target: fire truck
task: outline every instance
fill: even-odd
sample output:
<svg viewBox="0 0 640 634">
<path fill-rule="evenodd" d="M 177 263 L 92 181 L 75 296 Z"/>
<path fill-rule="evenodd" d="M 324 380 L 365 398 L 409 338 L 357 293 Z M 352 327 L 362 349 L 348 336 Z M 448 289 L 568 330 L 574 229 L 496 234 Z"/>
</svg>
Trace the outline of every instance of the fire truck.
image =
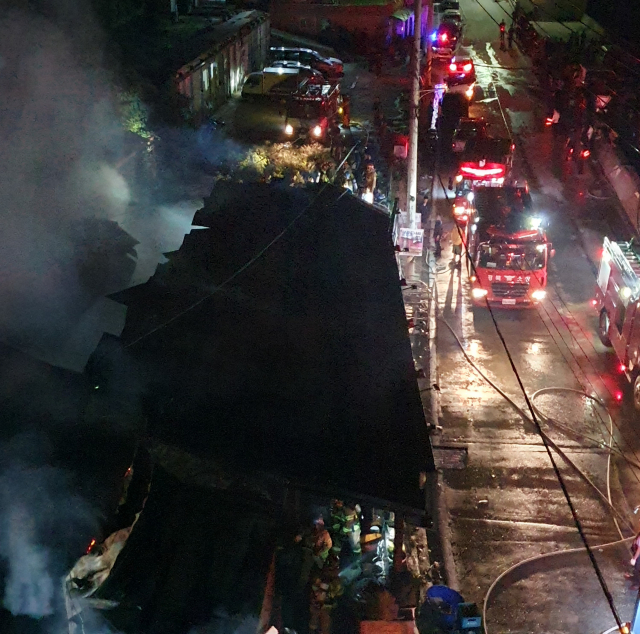
<svg viewBox="0 0 640 634">
<path fill-rule="evenodd" d="M 605 346 L 612 347 L 619 362 L 619 371 L 625 375 L 633 387 L 633 400 L 636 411 L 640 409 L 640 253 L 632 242 L 614 242 L 605 237 L 597 280 L 596 295 L 593 304 L 599 312 L 599 337 Z"/>
<path fill-rule="evenodd" d="M 468 140 L 462 153 L 457 174 L 455 178 L 456 188 L 456 194 L 471 190 L 475 187 L 501 187 L 508 179 L 513 163 L 513 154 L 515 146 L 510 139 L 502 138 L 492 138 L 484 136 L 477 136 Z"/>
<path fill-rule="evenodd" d="M 460 224 L 465 224 L 473 220 L 473 206 L 469 200 L 477 189 L 487 187 L 502 187 L 509 179 L 513 161 L 514 144 L 510 139 L 500 138 L 496 139 L 480 135 L 468 140 L 461 155 L 458 172 L 455 178 L 455 198 L 453 206 L 453 217 Z"/>
<path fill-rule="evenodd" d="M 287 104 L 284 132 L 286 137 L 293 140 L 304 139 L 329 144 L 332 136 L 335 132 L 341 101 L 341 97 L 338 83 L 323 81 L 319 82 L 311 78 L 301 84 L 298 90 L 292 94 Z"/>
<path fill-rule="evenodd" d="M 547 238 L 544 220 L 534 212 L 530 195 L 527 186 L 477 187 L 470 197 L 474 210 L 475 217 L 474 224 L 467 225 L 468 247 L 469 257 L 474 266 L 469 265 L 472 301 L 474 306 L 484 306 L 488 300 L 490 305 L 508 308 L 533 307 L 546 298 L 547 272 L 548 261 L 555 253 Z"/>
</svg>

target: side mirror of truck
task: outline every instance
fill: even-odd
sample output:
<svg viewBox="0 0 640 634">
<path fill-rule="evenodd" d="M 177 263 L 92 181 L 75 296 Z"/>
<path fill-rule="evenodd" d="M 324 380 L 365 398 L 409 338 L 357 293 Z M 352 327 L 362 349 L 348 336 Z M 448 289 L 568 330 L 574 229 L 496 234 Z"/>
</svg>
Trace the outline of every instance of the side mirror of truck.
<svg viewBox="0 0 640 634">
<path fill-rule="evenodd" d="M 448 182 L 448 188 L 451 192 L 453 189 L 453 180 L 450 176 Z"/>
<path fill-rule="evenodd" d="M 552 259 L 555 255 L 556 253 L 556 250 L 552 248 L 550 251 L 550 256 Z"/>
</svg>

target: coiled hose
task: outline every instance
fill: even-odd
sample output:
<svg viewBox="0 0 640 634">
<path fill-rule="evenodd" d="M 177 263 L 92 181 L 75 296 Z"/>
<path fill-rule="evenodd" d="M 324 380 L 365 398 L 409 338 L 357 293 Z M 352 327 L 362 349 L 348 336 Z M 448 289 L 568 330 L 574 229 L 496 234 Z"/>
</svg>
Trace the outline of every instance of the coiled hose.
<svg viewBox="0 0 640 634">
<path fill-rule="evenodd" d="M 536 391 L 530 398 L 537 416 L 542 420 L 557 427 L 567 429 L 562 424 L 543 414 L 535 404 L 535 399 L 543 394 L 567 392 L 577 394 L 593 401 L 605 411 L 609 424 L 609 434 L 607 466 L 607 494 L 605 495 L 577 465 L 568 457 L 548 435 L 543 433 L 546 441 L 563 460 L 567 464 L 597 493 L 599 497 L 610 510 L 620 539 L 613 542 L 598 545 L 593 547 L 600 550 L 621 545 L 633 540 L 634 528 L 630 521 L 625 517 L 613 506 L 611 500 L 610 477 L 611 450 L 613 439 L 613 421 L 610 414 L 602 402 L 595 397 L 580 390 L 558 387 L 549 387 Z M 533 562 L 587 551 L 585 547 L 563 549 L 531 557 L 515 564 L 500 574 L 493 582 L 485 595 L 483 603 L 483 626 L 485 634 L 489 634 L 486 616 L 489 601 L 496 587 L 503 579 L 517 570 Z M 438 313 L 438 319 L 446 326 L 453 336 L 466 360 L 481 377 L 503 397 L 526 422 L 533 423 L 528 414 L 511 399 L 506 393 L 485 374 L 469 356 L 454 329 L 442 315 Z M 632 532 L 632 536 L 626 538 L 621 530 L 616 517 Z"/>
</svg>

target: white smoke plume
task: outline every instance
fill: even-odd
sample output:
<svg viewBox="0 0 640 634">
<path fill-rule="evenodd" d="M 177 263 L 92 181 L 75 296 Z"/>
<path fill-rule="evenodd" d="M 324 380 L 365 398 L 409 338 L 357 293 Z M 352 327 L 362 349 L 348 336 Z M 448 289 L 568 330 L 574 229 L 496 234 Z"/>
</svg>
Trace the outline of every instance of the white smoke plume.
<svg viewBox="0 0 640 634">
<path fill-rule="evenodd" d="M 59 580 L 67 567 L 69 559 L 77 556 L 97 528 L 96 514 L 82 498 L 72 492 L 75 487 L 68 472 L 45 464 L 51 460 L 50 451 L 42 437 L 29 434 L 17 438 L 0 450 L 0 558 L 5 575 L 2 603 L 12 614 L 41 618 L 54 614 L 58 600 Z"/>
<path fill-rule="evenodd" d="M 13 9 L 0 14 L 0 156 L 0 324 L 0 340 L 49 361 L 47 350 L 65 343 L 83 311 L 87 309 L 87 298 L 73 263 L 83 238 L 78 238 L 78 221 L 88 218 L 108 218 L 122 214 L 128 203 L 128 188 L 109 166 L 120 151 L 123 132 L 112 105 L 114 101 L 105 76 L 97 65 L 80 53 L 81 47 L 53 22 L 56 14 L 52 2 L 48 17 L 28 10 Z"/>
</svg>

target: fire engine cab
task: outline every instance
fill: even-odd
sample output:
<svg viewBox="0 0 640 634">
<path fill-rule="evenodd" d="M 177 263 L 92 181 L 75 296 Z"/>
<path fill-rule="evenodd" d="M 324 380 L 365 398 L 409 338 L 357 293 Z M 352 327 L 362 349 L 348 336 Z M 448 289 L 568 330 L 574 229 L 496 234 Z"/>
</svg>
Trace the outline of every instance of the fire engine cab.
<svg viewBox="0 0 640 634">
<path fill-rule="evenodd" d="M 546 296 L 548 260 L 555 254 L 551 244 L 548 240 L 543 219 L 534 212 L 528 187 L 506 187 L 485 187 L 476 189 L 472 200 L 475 208 L 474 224 L 467 225 L 468 245 L 468 255 L 474 267 L 469 267 L 472 305 L 477 306 L 491 305 L 509 308 L 536 307 Z"/>
<path fill-rule="evenodd" d="M 341 100 L 339 87 L 338 83 L 319 82 L 311 78 L 302 84 L 296 92 L 292 94 L 287 106 L 284 130 L 285 136 L 291 139 L 307 138 L 311 141 L 329 143 L 335 128 Z"/>
<path fill-rule="evenodd" d="M 614 242 L 605 237 L 597 281 L 596 296 L 593 303 L 599 312 L 599 337 L 604 345 L 613 348 L 619 362 L 619 369 L 627 378 L 633 387 L 633 400 L 636 411 L 640 409 L 640 254 L 631 242 Z"/>
</svg>

